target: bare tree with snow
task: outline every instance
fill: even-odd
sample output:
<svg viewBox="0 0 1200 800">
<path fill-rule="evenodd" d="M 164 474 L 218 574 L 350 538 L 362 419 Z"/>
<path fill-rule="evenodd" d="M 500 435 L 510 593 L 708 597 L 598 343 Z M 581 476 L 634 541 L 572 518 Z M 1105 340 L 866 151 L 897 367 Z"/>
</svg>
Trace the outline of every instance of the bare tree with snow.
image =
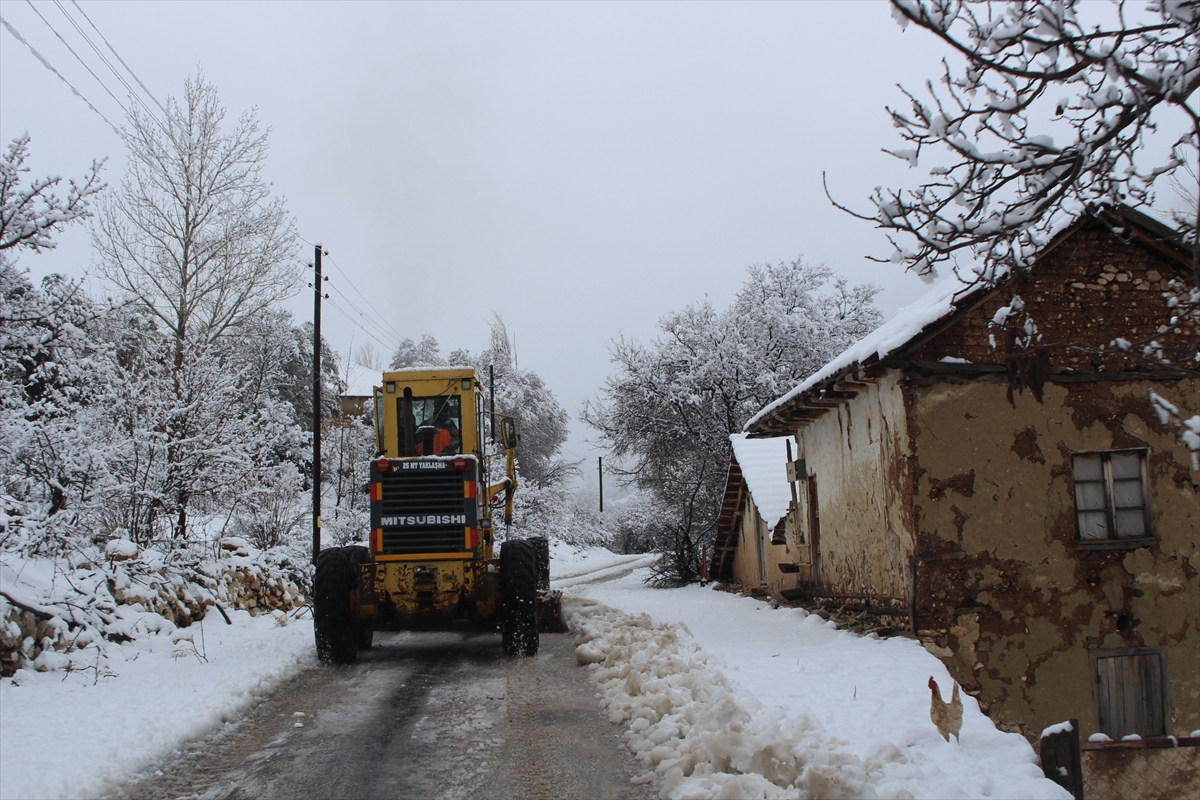
<svg viewBox="0 0 1200 800">
<path fill-rule="evenodd" d="M 130 164 L 118 189 L 101 204 L 93 238 L 102 275 L 159 320 L 175 339 L 174 365 L 178 370 L 191 343 L 205 345 L 292 292 L 297 284 L 296 234 L 282 198 L 271 198 L 271 186 L 261 175 L 267 153 L 267 133 L 261 131 L 252 109 L 228 126 L 215 87 L 200 73 L 186 81 L 182 100 L 169 98 L 162 121 L 132 105 L 125 131 Z"/>
<path fill-rule="evenodd" d="M 800 259 L 751 268 L 731 307 L 721 311 L 706 298 L 659 320 L 660 336 L 648 345 L 622 339 L 610 347 L 617 374 L 607 380 L 600 397 L 585 404 L 580 417 L 598 433 L 601 444 L 616 458 L 611 470 L 653 497 L 654 514 L 643 514 L 644 529 L 622 531 L 622 537 L 648 544 L 663 555 L 656 567 L 656 581 L 667 586 L 699 580 L 702 549 L 713 537 L 730 456 L 729 434 L 739 431 L 749 417 L 883 321 L 873 304 L 874 286 L 852 287 L 835 277 L 829 267 L 808 265 Z"/>
<path fill-rule="evenodd" d="M 168 99 L 163 120 L 132 105 L 125 131 L 130 163 L 118 189 L 101 203 L 93 235 L 101 274 L 159 327 L 170 343 L 165 373 L 153 367 L 129 377 L 144 384 L 154 407 L 144 418 L 155 420 L 153 443 L 162 442 L 163 476 L 155 481 L 154 514 L 172 516 L 174 537 L 187 537 L 189 509 L 230 491 L 259 464 L 260 436 L 246 437 L 253 419 L 266 427 L 290 425 L 272 396 L 263 405 L 232 402 L 242 394 L 242 369 L 229 359 L 239 332 L 295 288 L 298 273 L 295 255 L 296 234 L 282 198 L 271 198 L 271 185 L 261 177 L 267 151 L 267 133 L 261 131 L 252 109 L 229 125 L 214 86 L 200 73 L 185 82 L 182 100 Z"/>
</svg>

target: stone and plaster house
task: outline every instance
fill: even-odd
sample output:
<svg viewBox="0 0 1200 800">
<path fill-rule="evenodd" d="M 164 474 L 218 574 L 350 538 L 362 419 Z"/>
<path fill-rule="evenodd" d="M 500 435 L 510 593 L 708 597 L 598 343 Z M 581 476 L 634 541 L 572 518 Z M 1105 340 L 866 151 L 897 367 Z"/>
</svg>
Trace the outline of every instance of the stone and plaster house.
<svg viewBox="0 0 1200 800">
<path fill-rule="evenodd" d="M 711 564 L 712 575 L 791 597 L 842 598 L 887 611 L 934 653 L 999 726 L 1031 735 L 1061 720 L 1078 719 L 1083 734 L 1185 737 L 1200 728 L 1200 473 L 1191 451 L 1151 406 L 1151 391 L 1189 414 L 1200 413 L 1200 378 L 1141 354 L 1197 352 L 1196 322 L 1169 321 L 1164 295 L 1175 291 L 1174 278 L 1190 279 L 1190 256 L 1161 224 L 1131 210 L 1106 208 L 1085 215 L 1044 249 L 1031 270 L 998 286 L 937 293 L 910 307 L 753 418 L 745 429 L 753 437 L 794 437 L 790 480 L 796 499 L 777 530 L 728 496 Z"/>
</svg>

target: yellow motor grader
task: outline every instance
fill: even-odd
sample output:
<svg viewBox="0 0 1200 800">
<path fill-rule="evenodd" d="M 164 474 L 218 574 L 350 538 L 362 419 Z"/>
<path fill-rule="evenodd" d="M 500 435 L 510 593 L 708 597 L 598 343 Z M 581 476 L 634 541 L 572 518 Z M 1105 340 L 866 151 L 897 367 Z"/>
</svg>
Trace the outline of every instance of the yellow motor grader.
<svg viewBox="0 0 1200 800">
<path fill-rule="evenodd" d="M 511 524 L 513 495 L 517 488 L 514 455 L 519 443 L 519 422 L 511 416 L 494 415 L 487 427 L 483 392 L 472 369 L 416 369 L 384 372 L 381 386 L 373 389 L 377 452 L 369 468 L 371 526 L 368 545 L 323 549 L 316 560 L 313 605 L 317 653 L 323 661 L 344 664 L 355 662 L 358 652 L 371 646 L 374 631 L 500 629 L 506 655 L 535 655 L 539 645 L 539 628 L 555 630 L 559 622 L 559 593 L 549 591 L 549 547 L 545 538 L 504 540 L 495 556 L 492 505 L 503 497 L 504 525 Z M 489 457 L 487 432 L 498 423 L 506 469 L 504 479 L 489 484 Z"/>
</svg>

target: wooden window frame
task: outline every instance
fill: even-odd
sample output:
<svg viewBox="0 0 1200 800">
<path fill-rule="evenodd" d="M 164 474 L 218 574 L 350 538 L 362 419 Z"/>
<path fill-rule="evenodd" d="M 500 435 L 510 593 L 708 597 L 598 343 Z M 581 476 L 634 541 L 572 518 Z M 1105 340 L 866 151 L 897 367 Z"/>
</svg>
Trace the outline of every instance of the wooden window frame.
<svg viewBox="0 0 1200 800">
<path fill-rule="evenodd" d="M 1148 472 L 1147 468 L 1148 450 L 1143 448 L 1097 451 L 1085 451 L 1072 453 L 1071 494 L 1072 506 L 1076 524 L 1075 546 L 1080 550 L 1135 549 L 1148 546 L 1155 541 L 1151 520 Z M 1116 537 L 1115 492 L 1111 466 L 1111 456 L 1135 453 L 1139 458 L 1140 479 L 1142 492 L 1142 507 L 1146 535 L 1134 538 L 1120 538 Z M 1078 505 L 1075 492 L 1075 458 L 1089 456 L 1100 456 L 1103 471 L 1108 537 L 1103 539 L 1086 538 L 1081 535 Z"/>
<path fill-rule="evenodd" d="M 770 545 L 768 535 L 769 531 L 756 506 L 754 512 L 754 528 L 755 532 L 757 562 L 760 584 L 768 584 L 768 553 Z"/>
<path fill-rule="evenodd" d="M 806 488 L 805 492 L 808 529 L 807 534 L 808 546 L 810 550 L 810 557 L 811 581 L 817 587 L 821 587 L 823 582 L 820 554 L 820 542 L 821 536 L 817 477 L 813 474 L 807 474 L 806 479 Z"/>
<path fill-rule="evenodd" d="M 1161 712 L 1163 723 L 1163 732 L 1159 734 L 1148 734 L 1142 738 L 1170 735 L 1171 712 L 1169 694 L 1169 676 L 1167 647 L 1137 647 L 1133 648 L 1088 650 L 1091 680 L 1093 691 L 1093 699 L 1097 722 L 1097 730 L 1102 732 L 1104 723 L 1101 705 L 1099 659 L 1124 656 L 1137 656 L 1158 655 L 1160 659 Z M 1119 742 L 1119 737 L 1112 737 Z"/>
</svg>

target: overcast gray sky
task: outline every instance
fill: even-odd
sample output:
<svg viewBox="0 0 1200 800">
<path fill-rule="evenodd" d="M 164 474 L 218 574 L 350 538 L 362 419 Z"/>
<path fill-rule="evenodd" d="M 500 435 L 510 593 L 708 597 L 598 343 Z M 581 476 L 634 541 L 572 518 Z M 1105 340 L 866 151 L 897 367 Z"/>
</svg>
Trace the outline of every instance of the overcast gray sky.
<svg viewBox="0 0 1200 800">
<path fill-rule="evenodd" d="M 350 282 L 402 337 L 433 333 L 444 350 L 484 347 L 491 313 L 501 314 L 515 336 L 520 365 L 540 373 L 572 415 L 610 372 L 606 343 L 617 336 L 651 339 L 658 317 L 706 295 L 719 305 L 728 303 L 751 264 L 803 257 L 884 289 L 877 301 L 887 316 L 925 291 L 924 283 L 894 267 L 864 260 L 888 252 L 880 232 L 830 207 L 821 188 L 822 170 L 840 199 L 862 208 L 872 186 L 914 184 L 919 176 L 879 149 L 898 144 L 883 105 L 902 101 L 896 82 L 915 87 L 938 72 L 943 49 L 921 30 L 900 31 L 884 2 L 778 3 L 354 3 L 88 2 L 80 5 L 156 98 L 180 94 L 185 77 L 202 68 L 233 116 L 253 106 L 272 135 L 266 175 L 287 200 L 303 237 L 330 250 L 332 298 L 352 319 L 327 306 L 323 327 L 334 347 L 343 353 L 375 337 L 375 348 L 389 357 L 398 337 L 361 322 L 348 301 L 374 316 Z M 109 157 L 106 180 L 116 184 L 125 168 L 122 144 L 114 132 L 7 31 L 0 31 L 0 140 L 31 133 L 33 173 L 80 177 L 93 157 Z M 121 124 L 123 109 L 55 36 L 56 29 L 123 103 L 127 97 L 54 2 L 0 0 L 0 14 L 112 122 Z M 21 259 L 38 276 L 53 271 L 81 275 L 92 259 L 85 226 L 62 234 L 57 252 Z M 310 292 L 288 303 L 299 322 L 312 318 Z M 579 422 L 573 422 L 572 454 L 590 457 Z M 61 4 L 105 47 L 68 0 Z"/>
</svg>

